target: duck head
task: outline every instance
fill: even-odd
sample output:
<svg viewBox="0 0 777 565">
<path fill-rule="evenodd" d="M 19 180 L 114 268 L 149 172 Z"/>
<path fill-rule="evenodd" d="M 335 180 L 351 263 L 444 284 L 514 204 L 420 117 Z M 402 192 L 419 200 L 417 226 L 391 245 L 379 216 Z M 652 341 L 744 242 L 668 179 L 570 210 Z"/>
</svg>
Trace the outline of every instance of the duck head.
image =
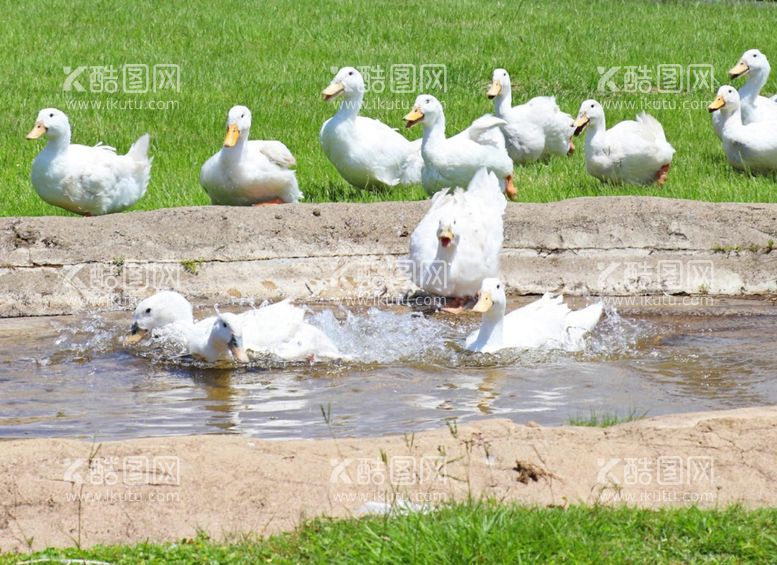
<svg viewBox="0 0 777 565">
<path fill-rule="evenodd" d="M 492 82 L 487 92 L 487 97 L 492 100 L 504 92 L 509 92 L 511 87 L 509 75 L 505 69 L 500 68 L 493 70 L 492 78 Z"/>
<path fill-rule="evenodd" d="M 434 96 L 427 94 L 422 94 L 416 98 L 413 109 L 403 118 L 408 129 L 418 123 L 425 125 L 430 125 L 437 122 L 443 115 L 443 110 L 442 105 Z"/>
<path fill-rule="evenodd" d="M 481 284 L 481 288 L 478 294 L 478 300 L 472 310 L 482 314 L 484 318 L 499 318 L 503 317 L 506 307 L 506 299 L 505 286 L 499 279 L 493 278 L 485 278 Z"/>
<path fill-rule="evenodd" d="M 460 242 L 460 232 L 457 225 L 457 219 L 451 215 L 440 217 L 436 234 L 438 241 L 440 247 L 447 250 L 455 250 Z"/>
<path fill-rule="evenodd" d="M 238 105 L 233 107 L 229 110 L 226 124 L 227 130 L 224 142 L 224 147 L 234 147 L 240 138 L 247 139 L 251 125 L 251 111 L 245 106 Z"/>
<path fill-rule="evenodd" d="M 582 103 L 577 117 L 572 126 L 575 128 L 574 135 L 577 136 L 590 124 L 598 125 L 604 122 L 604 110 L 600 103 L 594 100 L 590 99 Z"/>
<path fill-rule="evenodd" d="M 130 335 L 128 339 L 128 343 L 136 343 L 143 339 L 150 331 L 173 323 L 186 324 L 193 324 L 192 307 L 188 300 L 178 293 L 173 291 L 162 291 L 141 301 L 137 306 L 134 312 Z"/>
<path fill-rule="evenodd" d="M 327 101 L 342 94 L 347 99 L 351 99 L 363 95 L 365 88 L 365 84 L 361 73 L 353 67 L 343 67 L 337 73 L 328 86 L 322 92 L 323 99 Z"/>
<path fill-rule="evenodd" d="M 70 132 L 70 127 L 68 118 L 63 112 L 55 108 L 47 108 L 40 111 L 33 128 L 26 136 L 27 139 L 37 139 L 45 135 L 51 139 L 56 139 L 64 136 L 68 136 Z"/>
<path fill-rule="evenodd" d="M 243 347 L 243 340 L 242 325 L 238 316 L 231 313 L 219 313 L 216 318 L 213 325 L 210 338 L 212 343 L 220 349 L 225 348 L 229 350 L 236 362 L 243 363 L 248 363 L 249 359 Z"/>
<path fill-rule="evenodd" d="M 729 114 L 736 111 L 740 106 L 740 96 L 737 90 L 732 85 L 722 85 L 719 89 L 715 98 L 708 107 L 710 113 L 717 111 L 720 111 L 725 114 Z"/>
<path fill-rule="evenodd" d="M 759 75 L 768 74 L 770 71 L 770 66 L 765 55 L 757 49 L 750 49 L 744 53 L 737 64 L 729 70 L 729 74 L 730 78 L 735 79 L 750 73 Z"/>
</svg>

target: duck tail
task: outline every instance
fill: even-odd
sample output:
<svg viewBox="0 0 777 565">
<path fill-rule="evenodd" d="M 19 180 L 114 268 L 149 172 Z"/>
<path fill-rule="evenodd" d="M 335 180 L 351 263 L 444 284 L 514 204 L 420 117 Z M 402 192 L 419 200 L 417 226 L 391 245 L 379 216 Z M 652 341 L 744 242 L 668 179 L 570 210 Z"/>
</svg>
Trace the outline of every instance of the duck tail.
<svg viewBox="0 0 777 565">
<path fill-rule="evenodd" d="M 148 133 L 146 133 L 137 140 L 131 147 L 127 154 L 129 157 L 138 162 L 145 162 L 149 160 L 148 153 L 150 142 L 150 137 Z"/>
</svg>

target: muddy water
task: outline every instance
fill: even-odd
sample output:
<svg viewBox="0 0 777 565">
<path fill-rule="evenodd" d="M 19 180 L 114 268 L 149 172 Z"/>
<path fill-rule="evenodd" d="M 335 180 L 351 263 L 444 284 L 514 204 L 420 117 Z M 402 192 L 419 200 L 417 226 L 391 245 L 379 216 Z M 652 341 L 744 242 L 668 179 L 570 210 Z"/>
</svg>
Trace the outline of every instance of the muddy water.
<svg viewBox="0 0 777 565">
<path fill-rule="evenodd" d="M 171 351 L 153 342 L 138 349 L 126 347 L 122 339 L 129 325 L 127 313 L 61 318 L 7 320 L 0 322 L 0 437 L 69 436 L 102 440 L 183 434 L 236 433 L 267 438 L 285 438 L 376 435 L 410 432 L 443 425 L 446 419 L 464 421 L 487 416 L 554 425 L 593 413 L 657 415 L 667 413 L 777 404 L 777 308 L 768 301 L 746 301 L 746 307 L 731 307 L 730 303 L 704 309 L 661 307 L 617 315 L 612 309 L 591 337 L 586 352 L 511 352 L 489 357 L 462 352 L 460 340 L 477 325 L 477 317 L 415 316 L 404 310 L 348 312 L 339 308 L 315 313 L 313 322 L 333 334 L 340 348 L 361 361 L 328 365 L 289 365 L 264 359 L 247 368 L 208 368 L 185 358 L 171 360 Z"/>
</svg>

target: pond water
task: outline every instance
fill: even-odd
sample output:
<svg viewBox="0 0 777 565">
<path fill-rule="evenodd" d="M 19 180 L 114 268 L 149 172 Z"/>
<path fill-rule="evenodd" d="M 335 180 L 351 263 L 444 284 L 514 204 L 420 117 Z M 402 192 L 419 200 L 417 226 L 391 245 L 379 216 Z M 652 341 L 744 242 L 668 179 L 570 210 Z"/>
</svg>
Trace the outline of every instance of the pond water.
<svg viewBox="0 0 777 565">
<path fill-rule="evenodd" d="M 66 436 L 101 440 L 186 434 L 233 433 L 265 438 L 298 438 L 364 436 L 411 432 L 444 425 L 451 417 L 462 423 L 476 418 L 497 417 L 552 426 L 596 414 L 646 415 L 777 404 L 777 308 L 767 300 L 750 300 L 745 308 L 708 308 L 703 312 L 668 307 L 619 316 L 611 306 L 582 353 L 550 352 L 511 352 L 488 356 L 463 352 L 459 343 L 479 323 L 476 315 L 424 317 L 404 309 L 350 311 L 336 307 L 318 308 L 309 319 L 332 334 L 340 348 L 360 361 L 325 365 L 287 364 L 265 359 L 243 368 L 209 368 L 185 358 L 171 360 L 169 352 L 152 342 L 135 349 L 124 344 L 130 313 L 115 313 L 76 317 L 5 320 L 0 325 L 0 437 Z M 513 299 L 509 310 L 528 301 Z"/>
</svg>

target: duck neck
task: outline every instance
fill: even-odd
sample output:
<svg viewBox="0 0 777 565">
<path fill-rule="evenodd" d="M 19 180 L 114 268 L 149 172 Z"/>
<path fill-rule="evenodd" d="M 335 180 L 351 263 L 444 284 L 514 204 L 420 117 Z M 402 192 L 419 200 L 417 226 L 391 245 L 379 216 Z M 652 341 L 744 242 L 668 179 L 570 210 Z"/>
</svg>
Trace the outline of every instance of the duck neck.
<svg viewBox="0 0 777 565">
<path fill-rule="evenodd" d="M 606 122 L 604 118 L 591 120 L 588 126 L 588 132 L 586 136 L 586 146 L 595 146 L 599 142 L 606 131 Z"/>
<path fill-rule="evenodd" d="M 507 87 L 503 85 L 499 95 L 494 98 L 495 113 L 497 117 L 503 117 L 511 110 L 512 106 L 511 86 L 508 83 Z"/>
<path fill-rule="evenodd" d="M 445 120 L 444 116 L 439 116 L 429 123 L 424 122 L 422 145 L 422 151 L 427 148 L 431 148 L 445 140 Z"/>
<path fill-rule="evenodd" d="M 741 109 L 738 107 L 734 109 L 728 109 L 728 111 L 724 108 L 721 112 L 723 123 L 723 131 L 730 134 L 738 128 L 742 127 Z"/>
<path fill-rule="evenodd" d="M 67 149 L 70 144 L 71 138 L 71 131 L 68 129 L 63 132 L 55 136 L 49 135 L 47 144 L 46 149 L 53 151 L 58 153 Z"/>
<path fill-rule="evenodd" d="M 336 114 L 336 118 L 340 120 L 355 120 L 359 113 L 363 102 L 364 92 L 362 91 L 357 91 L 352 93 L 344 94 L 340 105 Z"/>
<path fill-rule="evenodd" d="M 747 80 L 739 91 L 741 99 L 749 103 L 754 104 L 761 90 L 768 80 L 769 72 L 768 70 L 758 69 L 760 70 L 751 70 Z"/>
<path fill-rule="evenodd" d="M 482 315 L 481 323 L 476 342 L 479 349 L 488 348 L 501 348 L 503 341 L 503 332 L 504 308 L 496 305 Z"/>
</svg>

